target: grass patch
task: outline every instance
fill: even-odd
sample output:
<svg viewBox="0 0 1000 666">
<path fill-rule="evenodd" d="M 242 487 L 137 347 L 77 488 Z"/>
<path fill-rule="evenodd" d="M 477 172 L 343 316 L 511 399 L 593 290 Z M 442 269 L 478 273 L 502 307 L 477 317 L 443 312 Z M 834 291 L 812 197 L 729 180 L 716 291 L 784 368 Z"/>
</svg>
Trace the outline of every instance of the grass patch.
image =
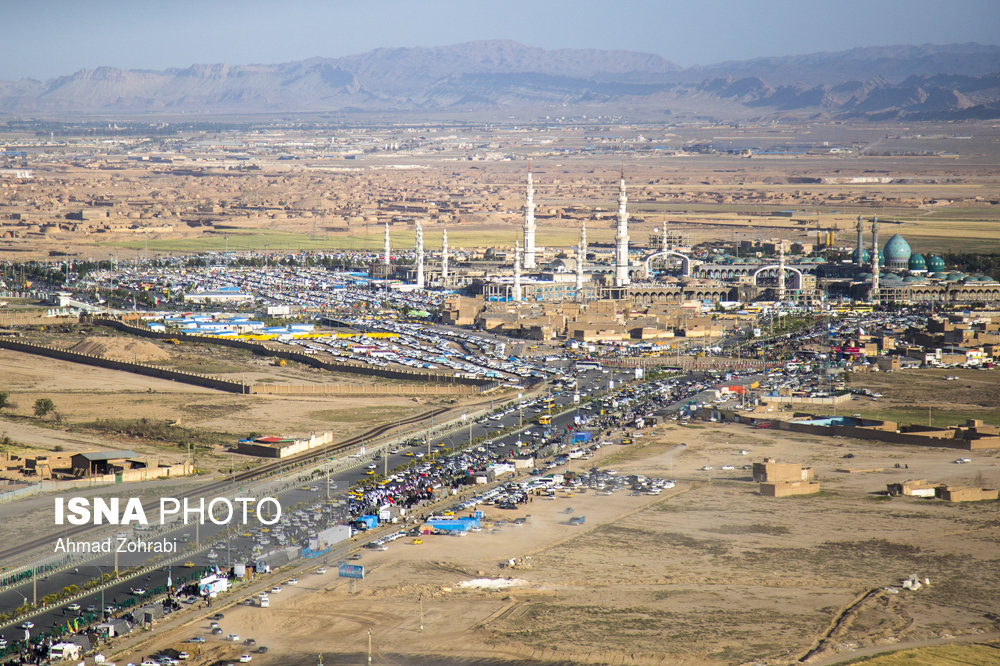
<svg viewBox="0 0 1000 666">
<path fill-rule="evenodd" d="M 862 664 L 868 666 L 938 666 L 951 664 L 969 666 L 986 666 L 1000 663 L 1000 642 L 993 641 L 988 643 L 936 646 L 898 651 L 844 662 L 846 664 Z"/>
</svg>

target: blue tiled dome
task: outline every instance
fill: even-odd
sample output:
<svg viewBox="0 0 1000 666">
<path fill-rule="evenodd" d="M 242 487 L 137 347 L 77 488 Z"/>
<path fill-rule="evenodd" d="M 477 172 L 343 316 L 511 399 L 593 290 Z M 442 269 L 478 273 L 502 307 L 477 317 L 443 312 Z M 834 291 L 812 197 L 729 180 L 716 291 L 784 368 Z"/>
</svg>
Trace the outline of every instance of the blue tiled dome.
<svg viewBox="0 0 1000 666">
<path fill-rule="evenodd" d="M 900 234 L 894 234 L 885 245 L 884 250 L 887 266 L 892 268 L 907 269 L 911 255 L 911 250 L 908 244 Z"/>
<path fill-rule="evenodd" d="M 924 270 L 927 268 L 925 259 L 920 253 L 915 253 L 910 256 L 908 263 L 909 270 L 913 271 Z"/>
<path fill-rule="evenodd" d="M 937 255 L 931 255 L 927 261 L 927 270 L 934 272 L 939 272 L 943 271 L 945 267 L 945 263 L 941 257 Z"/>
</svg>

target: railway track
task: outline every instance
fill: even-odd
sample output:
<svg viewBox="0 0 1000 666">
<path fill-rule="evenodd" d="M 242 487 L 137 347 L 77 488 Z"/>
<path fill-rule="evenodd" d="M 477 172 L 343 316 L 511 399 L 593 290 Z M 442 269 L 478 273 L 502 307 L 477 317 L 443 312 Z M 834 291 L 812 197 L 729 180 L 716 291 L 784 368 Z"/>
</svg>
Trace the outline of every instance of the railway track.
<svg viewBox="0 0 1000 666">
<path fill-rule="evenodd" d="M 236 482 L 245 482 L 268 476 L 283 469 L 293 467 L 321 457 L 339 453 L 356 445 L 379 436 L 395 428 L 438 416 L 448 411 L 449 407 L 441 407 L 401 420 L 376 426 L 362 433 L 323 448 L 309 450 L 286 459 L 262 465 L 235 475 Z M 52 542 L 53 535 L 46 535 L 19 544 L 13 547 L 0 550 L 0 564 L 10 558 L 29 551 Z M 217 490 L 231 487 L 234 479 L 230 477 L 207 484 L 183 496 L 189 498 L 205 496 Z M 87 524 L 68 528 L 61 536 L 67 537 L 79 535 L 90 530 L 95 526 Z M 156 500 L 147 502 L 142 506 L 146 510 L 157 509 L 160 503 Z"/>
</svg>

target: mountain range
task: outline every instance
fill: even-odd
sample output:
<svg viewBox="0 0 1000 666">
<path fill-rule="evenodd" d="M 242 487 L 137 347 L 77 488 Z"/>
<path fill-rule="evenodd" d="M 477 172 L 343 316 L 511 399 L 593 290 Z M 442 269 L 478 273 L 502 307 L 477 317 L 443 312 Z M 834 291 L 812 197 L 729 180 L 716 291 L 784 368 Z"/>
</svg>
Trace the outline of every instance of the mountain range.
<svg viewBox="0 0 1000 666">
<path fill-rule="evenodd" d="M 75 116 L 129 114 L 412 113 L 434 114 L 493 113 L 530 115 L 588 113 L 632 117 L 694 117 L 719 120 L 791 118 L 939 120 L 1000 117 L 1000 47 L 969 44 L 869 47 L 840 52 L 751 59 L 683 69 L 655 55 L 621 50 L 568 49 L 544 50 L 503 39 L 429 48 L 386 48 L 339 58 L 318 58 L 272 65 L 202 65 L 156 71 L 101 67 L 43 81 L 28 79 L 0 83 L 0 114 L 11 116 Z"/>
</svg>

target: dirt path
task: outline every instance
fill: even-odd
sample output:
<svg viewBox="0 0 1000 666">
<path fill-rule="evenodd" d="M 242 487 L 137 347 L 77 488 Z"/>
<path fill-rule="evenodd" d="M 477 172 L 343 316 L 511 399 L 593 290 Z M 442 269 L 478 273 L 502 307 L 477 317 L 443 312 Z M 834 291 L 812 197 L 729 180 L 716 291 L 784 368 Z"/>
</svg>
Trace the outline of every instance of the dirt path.
<svg viewBox="0 0 1000 666">
<path fill-rule="evenodd" d="M 912 649 L 952 644 L 959 644 L 976 643 L 996 640 L 1000 639 L 1000 631 L 953 637 L 901 642 L 890 645 L 874 646 L 857 649 L 842 653 L 836 656 L 828 656 L 804 662 L 812 666 L 831 666 L 848 661 L 852 661 L 862 657 L 867 657 L 889 652 L 895 652 Z"/>
</svg>

